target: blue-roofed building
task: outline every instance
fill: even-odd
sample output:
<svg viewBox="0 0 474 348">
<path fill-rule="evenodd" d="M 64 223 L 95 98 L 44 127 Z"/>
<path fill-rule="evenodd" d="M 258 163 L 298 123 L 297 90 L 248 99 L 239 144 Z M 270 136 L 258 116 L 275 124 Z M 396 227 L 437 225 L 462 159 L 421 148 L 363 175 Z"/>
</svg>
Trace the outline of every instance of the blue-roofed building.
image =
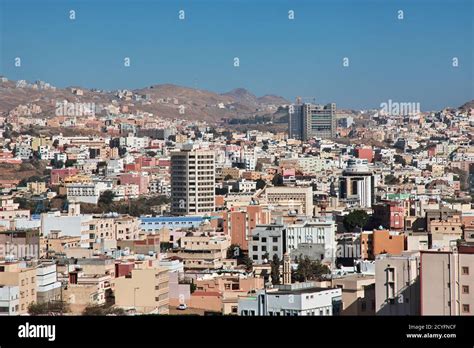
<svg viewBox="0 0 474 348">
<path fill-rule="evenodd" d="M 205 220 L 209 220 L 209 217 L 197 216 L 185 216 L 167 217 L 161 216 L 159 217 L 140 217 L 142 231 L 149 232 L 156 232 L 165 227 L 170 230 L 196 228 L 202 224 Z"/>
</svg>

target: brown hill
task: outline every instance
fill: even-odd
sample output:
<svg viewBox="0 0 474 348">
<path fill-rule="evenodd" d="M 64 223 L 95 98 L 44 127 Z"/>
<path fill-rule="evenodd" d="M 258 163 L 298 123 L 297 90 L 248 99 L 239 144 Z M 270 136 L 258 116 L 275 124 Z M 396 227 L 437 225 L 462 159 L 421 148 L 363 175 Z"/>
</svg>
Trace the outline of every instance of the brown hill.
<svg viewBox="0 0 474 348">
<path fill-rule="evenodd" d="M 102 91 L 83 89 L 83 95 L 72 94 L 72 88 L 56 89 L 36 89 L 29 87 L 18 88 L 13 80 L 6 82 L 0 82 L 0 114 L 6 115 L 18 105 L 32 103 L 39 105 L 43 111 L 38 117 L 54 115 L 56 102 L 66 100 L 70 102 L 93 103 L 106 105 L 113 102 L 117 105 L 127 105 L 132 113 L 138 110 L 152 113 L 163 118 L 182 118 L 192 120 L 204 120 L 210 122 L 218 122 L 223 119 L 238 118 L 245 118 L 251 116 L 266 114 L 273 111 L 275 106 L 288 103 L 284 98 L 269 95 L 259 98 L 244 89 L 237 89 L 227 93 L 220 94 L 205 90 L 168 84 L 155 85 L 140 89 L 132 90 L 132 97 L 126 98 L 120 98 L 117 92 Z"/>
</svg>

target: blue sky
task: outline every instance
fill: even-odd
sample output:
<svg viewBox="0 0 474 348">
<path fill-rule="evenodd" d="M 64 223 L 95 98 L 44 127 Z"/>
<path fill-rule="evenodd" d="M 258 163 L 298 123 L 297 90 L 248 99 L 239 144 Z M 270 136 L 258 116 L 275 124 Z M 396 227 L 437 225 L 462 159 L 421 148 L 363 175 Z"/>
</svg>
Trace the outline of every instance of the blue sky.
<svg viewBox="0 0 474 348">
<path fill-rule="evenodd" d="M 315 98 L 321 103 L 336 102 L 339 107 L 365 108 L 376 107 L 387 101 L 420 102 L 422 110 L 434 110 L 447 106 L 458 106 L 474 97 L 473 64 L 474 13 L 473 0 L 0 0 L 1 41 L 0 46 L 0 73 L 11 79 L 44 80 L 60 87 L 78 85 L 89 88 L 139 88 L 153 84 L 170 83 L 222 92 L 241 86 L 258 95 L 277 94 L 292 100 L 296 96 Z M 14 57 L 21 57 L 22 67 L 14 67 Z M 288 10 L 295 10 L 295 20 L 288 20 Z M 458 57 L 459 67 L 452 68 L 452 57 Z M 404 20 L 397 19 L 397 10 L 404 10 Z M 234 57 L 240 58 L 240 68 L 233 67 Z M 69 19 L 69 10 L 77 12 L 75 21 Z M 178 20 L 179 10 L 185 10 L 185 20 Z M 130 57 L 131 66 L 127 68 L 123 64 L 125 57 Z M 343 67 L 343 57 L 349 57 L 349 67 Z"/>
</svg>

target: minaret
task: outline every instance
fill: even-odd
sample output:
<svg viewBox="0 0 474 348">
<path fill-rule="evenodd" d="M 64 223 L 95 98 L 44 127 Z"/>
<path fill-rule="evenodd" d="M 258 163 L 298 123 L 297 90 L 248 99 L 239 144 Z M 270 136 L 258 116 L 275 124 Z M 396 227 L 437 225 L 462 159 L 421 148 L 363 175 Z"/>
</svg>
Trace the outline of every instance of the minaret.
<svg viewBox="0 0 474 348">
<path fill-rule="evenodd" d="M 291 263 L 290 256 L 288 252 L 286 252 L 283 257 L 283 284 L 286 285 L 291 284 Z"/>
</svg>

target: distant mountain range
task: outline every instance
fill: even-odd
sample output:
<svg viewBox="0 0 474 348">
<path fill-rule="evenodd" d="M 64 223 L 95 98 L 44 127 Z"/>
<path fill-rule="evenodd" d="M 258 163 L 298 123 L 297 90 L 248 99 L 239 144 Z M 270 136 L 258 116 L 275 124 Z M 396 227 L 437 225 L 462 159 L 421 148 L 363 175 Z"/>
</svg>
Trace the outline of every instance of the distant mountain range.
<svg viewBox="0 0 474 348">
<path fill-rule="evenodd" d="M 474 110 L 474 100 L 472 100 L 467 102 L 458 108 L 460 109 L 458 110 L 463 111 L 467 111 Z"/>
<path fill-rule="evenodd" d="M 38 116 L 53 116 L 56 102 L 65 100 L 69 102 L 102 104 L 103 105 L 113 104 L 119 106 L 128 106 L 128 112 L 142 111 L 150 112 L 160 117 L 194 120 L 202 120 L 214 123 L 227 119 L 246 118 L 265 115 L 276 115 L 281 118 L 281 113 L 275 114 L 279 106 L 291 104 L 285 98 L 274 95 L 266 95 L 258 97 L 244 88 L 237 88 L 225 93 L 220 94 L 205 90 L 168 84 L 159 84 L 135 90 L 130 90 L 131 94 L 125 96 L 117 91 L 107 91 L 91 90 L 78 87 L 57 88 L 57 90 L 26 87 L 18 88 L 16 81 L 0 82 L 0 115 L 6 115 L 18 105 L 32 103 L 40 106 L 44 112 Z M 474 108 L 474 99 L 458 107 L 464 111 Z M 83 96 L 72 91 L 78 88 L 83 90 Z"/>
<path fill-rule="evenodd" d="M 279 106 L 290 103 L 282 97 L 271 95 L 266 95 L 259 98 L 244 88 L 238 88 L 226 93 L 220 94 L 205 90 L 168 84 L 160 84 L 129 91 L 134 94 L 126 96 L 122 93 L 120 98 L 117 91 L 104 91 L 83 89 L 79 87 L 69 87 L 62 89 L 39 89 L 28 87 L 18 88 L 15 81 L 0 82 L 0 83 L 0 114 L 6 114 L 15 107 L 21 104 L 33 103 L 40 106 L 46 113 L 52 115 L 57 101 L 67 100 L 69 102 L 105 104 L 115 103 L 115 105 L 122 106 L 126 105 L 131 112 L 138 110 L 149 112 L 164 118 L 172 118 L 197 119 L 212 122 L 217 122 L 223 119 L 242 118 L 258 115 L 273 114 Z M 73 89 L 82 89 L 83 95 L 73 94 Z"/>
</svg>

